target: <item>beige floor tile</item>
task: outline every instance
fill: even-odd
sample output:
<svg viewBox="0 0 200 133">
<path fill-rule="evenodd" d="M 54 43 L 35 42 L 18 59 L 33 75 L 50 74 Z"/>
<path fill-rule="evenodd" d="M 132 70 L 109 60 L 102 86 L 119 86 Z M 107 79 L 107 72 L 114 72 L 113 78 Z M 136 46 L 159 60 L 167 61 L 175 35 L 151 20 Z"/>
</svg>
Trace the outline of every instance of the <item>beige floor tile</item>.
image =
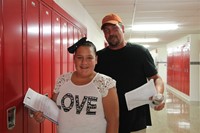
<svg viewBox="0 0 200 133">
<path fill-rule="evenodd" d="M 146 133 L 200 133 L 200 106 L 198 103 L 192 104 L 184 101 L 180 99 L 170 92 L 166 92 L 166 103 L 165 108 L 161 111 L 155 111 L 151 109 L 152 120 L 153 126 L 147 128 Z"/>
</svg>

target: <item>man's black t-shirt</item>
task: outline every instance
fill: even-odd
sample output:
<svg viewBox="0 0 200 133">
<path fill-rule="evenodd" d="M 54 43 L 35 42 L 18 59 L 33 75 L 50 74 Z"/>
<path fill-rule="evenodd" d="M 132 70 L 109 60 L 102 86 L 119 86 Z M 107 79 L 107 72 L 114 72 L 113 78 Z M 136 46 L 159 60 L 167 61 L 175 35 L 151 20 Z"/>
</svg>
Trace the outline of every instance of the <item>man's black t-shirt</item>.
<svg viewBox="0 0 200 133">
<path fill-rule="evenodd" d="M 134 89 L 146 83 L 147 82 L 147 78 L 157 74 L 157 71 L 152 57 L 148 50 L 142 46 L 134 44 L 128 43 L 126 43 L 128 44 L 124 47 L 118 50 L 112 50 L 107 47 L 97 52 L 98 58 L 98 62 L 95 68 L 95 71 L 105 74 L 111 77 L 117 81 L 117 86 L 116 84 L 119 101 L 120 109 L 120 122 L 119 133 L 128 133 L 146 128 L 146 126 L 151 125 L 151 121 L 149 105 L 147 105 L 141 106 L 130 111 L 128 111 L 125 99 L 125 93 Z"/>
</svg>

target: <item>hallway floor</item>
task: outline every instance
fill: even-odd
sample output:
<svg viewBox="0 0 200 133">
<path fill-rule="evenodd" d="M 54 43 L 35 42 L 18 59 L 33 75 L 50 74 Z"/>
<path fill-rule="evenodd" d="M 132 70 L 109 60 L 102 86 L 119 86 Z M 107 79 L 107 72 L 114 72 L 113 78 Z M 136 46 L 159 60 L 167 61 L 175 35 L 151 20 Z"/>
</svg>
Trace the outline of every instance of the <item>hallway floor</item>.
<svg viewBox="0 0 200 133">
<path fill-rule="evenodd" d="M 175 95 L 168 91 L 166 93 L 166 103 L 165 108 L 161 111 L 157 111 L 151 110 L 152 118 L 152 122 L 153 126 L 147 128 L 146 132 L 149 133 L 200 133 L 200 105 L 197 103 L 194 104 L 188 103 L 180 99 Z"/>
</svg>

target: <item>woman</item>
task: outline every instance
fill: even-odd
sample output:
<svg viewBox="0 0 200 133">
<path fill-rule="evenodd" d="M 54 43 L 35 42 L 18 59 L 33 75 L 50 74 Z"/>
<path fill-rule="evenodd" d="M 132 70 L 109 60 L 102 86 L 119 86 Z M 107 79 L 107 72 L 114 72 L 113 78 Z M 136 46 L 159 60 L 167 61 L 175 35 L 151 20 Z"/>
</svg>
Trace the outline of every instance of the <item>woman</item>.
<svg viewBox="0 0 200 133">
<path fill-rule="evenodd" d="M 55 86 L 54 93 L 52 98 L 56 103 L 60 110 L 59 117 L 58 133 L 79 133 L 77 132 L 86 133 L 118 133 L 119 115 L 119 111 L 117 94 L 115 86 L 116 86 L 116 81 L 109 77 L 105 75 L 95 72 L 94 69 L 97 62 L 96 49 L 95 45 L 91 41 L 87 41 L 85 36 L 72 46 L 68 48 L 68 51 L 74 55 L 74 62 L 76 70 L 62 75 L 58 78 Z M 44 120 L 41 112 L 36 112 L 34 117 L 38 122 L 42 122 Z"/>
</svg>

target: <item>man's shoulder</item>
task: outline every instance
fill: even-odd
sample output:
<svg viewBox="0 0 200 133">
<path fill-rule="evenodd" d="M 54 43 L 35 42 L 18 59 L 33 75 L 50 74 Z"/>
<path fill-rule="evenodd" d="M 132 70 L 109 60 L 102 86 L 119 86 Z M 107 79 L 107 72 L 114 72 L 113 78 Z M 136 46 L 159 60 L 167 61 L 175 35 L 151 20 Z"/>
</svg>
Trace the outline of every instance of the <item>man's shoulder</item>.
<svg viewBox="0 0 200 133">
<path fill-rule="evenodd" d="M 141 49 L 145 49 L 145 47 L 141 45 L 140 44 L 127 42 L 127 45 L 126 46 L 128 47 Z"/>
<path fill-rule="evenodd" d="M 137 53 L 141 53 L 142 51 L 142 53 L 147 51 L 147 49 L 143 46 L 139 44 L 133 43 L 128 42 L 126 46 L 126 49 L 129 51 L 136 52 Z"/>
<path fill-rule="evenodd" d="M 97 55 L 99 55 L 106 52 L 107 51 L 107 47 L 106 47 L 102 49 L 97 51 Z"/>
</svg>

